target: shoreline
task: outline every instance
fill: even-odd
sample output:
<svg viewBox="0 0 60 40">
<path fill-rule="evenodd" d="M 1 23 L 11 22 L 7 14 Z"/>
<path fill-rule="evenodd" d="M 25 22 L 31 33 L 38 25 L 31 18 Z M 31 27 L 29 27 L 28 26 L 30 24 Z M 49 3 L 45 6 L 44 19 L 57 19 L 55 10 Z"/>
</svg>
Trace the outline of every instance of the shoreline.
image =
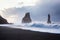
<svg viewBox="0 0 60 40">
<path fill-rule="evenodd" d="M 55 34 L 42 32 L 37 32 L 28 30 L 18 29 L 14 28 L 16 29 L 12 28 L 2 27 L 0 25 L 0 40 L 60 40 L 60 34 Z"/>
</svg>

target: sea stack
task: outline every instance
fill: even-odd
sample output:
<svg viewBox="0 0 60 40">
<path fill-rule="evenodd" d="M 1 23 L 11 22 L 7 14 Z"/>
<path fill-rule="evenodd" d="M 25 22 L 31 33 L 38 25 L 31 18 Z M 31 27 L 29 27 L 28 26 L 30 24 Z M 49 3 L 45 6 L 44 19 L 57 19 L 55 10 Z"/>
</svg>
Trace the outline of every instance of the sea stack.
<svg viewBox="0 0 60 40">
<path fill-rule="evenodd" d="M 48 14 L 48 19 L 47 23 L 50 24 L 51 22 L 50 18 L 50 14 Z"/>
<path fill-rule="evenodd" d="M 23 18 L 22 21 L 22 23 L 31 23 L 32 21 L 30 17 L 30 13 L 28 11 Z"/>
<path fill-rule="evenodd" d="M 5 19 L 0 15 L 0 24 L 8 24 L 7 20 Z"/>
</svg>

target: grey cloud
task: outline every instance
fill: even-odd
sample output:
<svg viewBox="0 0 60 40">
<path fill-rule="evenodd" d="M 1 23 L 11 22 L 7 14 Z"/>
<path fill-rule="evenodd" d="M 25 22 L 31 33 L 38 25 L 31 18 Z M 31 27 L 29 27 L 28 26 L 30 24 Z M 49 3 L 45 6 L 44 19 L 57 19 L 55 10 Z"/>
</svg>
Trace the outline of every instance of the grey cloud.
<svg viewBox="0 0 60 40">
<path fill-rule="evenodd" d="M 43 0 L 42 4 L 37 3 L 37 5 L 33 7 L 27 6 L 29 7 L 16 8 L 10 8 L 5 10 L 4 13 L 5 14 L 11 15 L 18 14 L 20 18 L 22 16 L 27 12 L 30 12 L 31 14 L 31 16 L 32 20 L 39 21 L 47 21 L 47 16 L 50 12 L 51 16 L 51 20 L 53 21 L 57 21 L 56 22 L 60 21 L 60 5 L 59 0 L 49 0 L 49 2 L 46 1 L 48 0 L 43 1 L 45 0 Z M 56 3 L 56 1 L 57 1 L 57 2 Z"/>
</svg>

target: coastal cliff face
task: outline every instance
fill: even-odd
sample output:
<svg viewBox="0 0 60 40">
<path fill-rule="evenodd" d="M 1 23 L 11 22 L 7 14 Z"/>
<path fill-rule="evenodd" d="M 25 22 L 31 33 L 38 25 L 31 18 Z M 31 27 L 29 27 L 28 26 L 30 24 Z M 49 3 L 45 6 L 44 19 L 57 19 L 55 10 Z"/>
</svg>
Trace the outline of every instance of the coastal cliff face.
<svg viewBox="0 0 60 40">
<path fill-rule="evenodd" d="M 8 24 L 7 20 L 5 19 L 1 16 L 0 17 L 0 24 Z"/>
<path fill-rule="evenodd" d="M 28 23 L 32 22 L 31 18 L 30 17 L 30 13 L 28 13 L 30 12 L 26 13 L 22 20 L 22 23 Z"/>
</svg>

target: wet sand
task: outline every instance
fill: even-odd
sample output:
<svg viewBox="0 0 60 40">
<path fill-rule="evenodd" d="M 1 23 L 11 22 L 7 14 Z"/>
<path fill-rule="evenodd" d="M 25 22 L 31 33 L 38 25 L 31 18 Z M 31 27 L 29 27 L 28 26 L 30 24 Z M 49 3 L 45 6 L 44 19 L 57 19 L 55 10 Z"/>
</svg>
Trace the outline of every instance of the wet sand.
<svg viewBox="0 0 60 40">
<path fill-rule="evenodd" d="M 28 30 L 18 29 L 14 28 L 2 27 L 0 25 L 0 40 L 60 40 L 60 34 L 55 34 L 42 32 L 37 32 Z"/>
</svg>

